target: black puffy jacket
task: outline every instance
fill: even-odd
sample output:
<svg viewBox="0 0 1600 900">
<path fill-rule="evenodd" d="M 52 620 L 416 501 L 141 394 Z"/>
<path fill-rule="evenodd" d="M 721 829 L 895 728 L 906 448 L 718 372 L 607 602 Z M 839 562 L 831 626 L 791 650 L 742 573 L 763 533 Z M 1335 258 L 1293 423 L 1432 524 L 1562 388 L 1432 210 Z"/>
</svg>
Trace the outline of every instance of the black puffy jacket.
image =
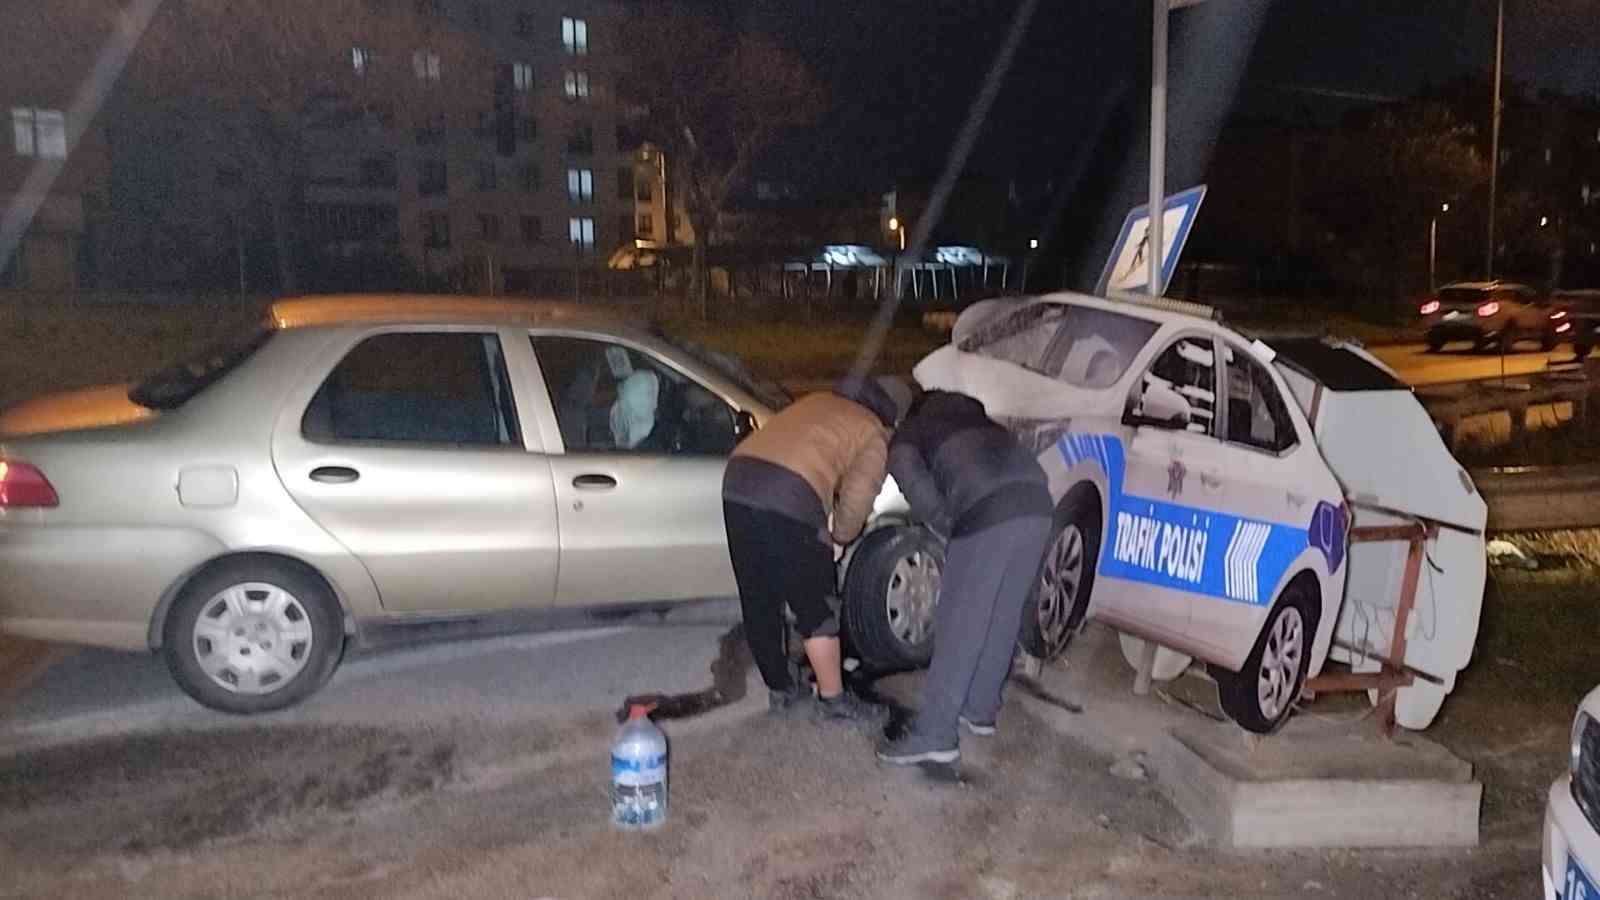
<svg viewBox="0 0 1600 900">
<path fill-rule="evenodd" d="M 1039 515 L 1049 516 L 1052 511 L 1045 474 L 1037 461 L 1005 428 L 987 417 L 981 403 L 968 395 L 933 390 L 915 403 L 890 442 L 888 468 L 917 516 L 939 532 L 951 536 L 971 533 L 1014 518 Z"/>
</svg>

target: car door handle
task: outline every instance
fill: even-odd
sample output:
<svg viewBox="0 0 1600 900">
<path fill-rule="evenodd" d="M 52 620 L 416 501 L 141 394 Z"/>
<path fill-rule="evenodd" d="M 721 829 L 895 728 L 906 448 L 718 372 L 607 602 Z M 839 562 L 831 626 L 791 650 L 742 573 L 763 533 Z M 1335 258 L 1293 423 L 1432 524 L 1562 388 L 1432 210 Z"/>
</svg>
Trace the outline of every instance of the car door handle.
<svg viewBox="0 0 1600 900">
<path fill-rule="evenodd" d="M 574 487 L 580 490 L 589 490 L 593 491 L 614 489 L 617 485 L 617 479 L 611 476 L 602 474 L 583 474 L 575 477 L 572 482 Z"/>
<path fill-rule="evenodd" d="M 356 469 L 343 466 L 322 466 L 313 469 L 310 473 L 311 480 L 321 483 L 330 484 L 345 484 L 357 481 L 361 475 Z"/>
</svg>

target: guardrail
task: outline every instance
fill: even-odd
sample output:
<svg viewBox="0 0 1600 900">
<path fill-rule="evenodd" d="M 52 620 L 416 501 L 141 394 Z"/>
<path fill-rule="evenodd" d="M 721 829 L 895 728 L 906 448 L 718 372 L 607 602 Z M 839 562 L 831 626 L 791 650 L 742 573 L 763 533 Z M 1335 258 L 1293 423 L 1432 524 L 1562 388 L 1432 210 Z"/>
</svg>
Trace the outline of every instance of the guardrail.
<svg viewBox="0 0 1600 900">
<path fill-rule="evenodd" d="M 1488 529 L 1496 531 L 1551 530 L 1573 528 L 1600 527 L 1600 465 L 1574 465 L 1570 466 L 1482 469 L 1469 473 L 1488 505 Z"/>
<path fill-rule="evenodd" d="M 1587 415 L 1589 397 L 1600 388 L 1600 373 L 1583 364 L 1573 363 L 1553 367 L 1545 371 L 1505 377 L 1491 376 L 1467 380 L 1418 386 L 1413 389 L 1418 400 L 1438 425 L 1447 444 L 1454 450 L 1459 445 L 1459 427 L 1466 418 L 1498 412 L 1508 412 L 1512 439 L 1518 436 L 1525 430 L 1527 413 L 1530 408 L 1565 403 L 1572 404 L 1573 419 L 1582 421 Z"/>
</svg>

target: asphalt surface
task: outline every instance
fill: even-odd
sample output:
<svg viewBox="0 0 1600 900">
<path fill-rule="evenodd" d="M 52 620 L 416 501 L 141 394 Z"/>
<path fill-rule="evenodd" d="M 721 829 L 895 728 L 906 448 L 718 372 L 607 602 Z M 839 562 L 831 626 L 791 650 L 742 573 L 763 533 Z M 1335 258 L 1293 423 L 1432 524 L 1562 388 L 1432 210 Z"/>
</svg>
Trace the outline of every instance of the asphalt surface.
<svg viewBox="0 0 1600 900">
<path fill-rule="evenodd" d="M 1570 346 L 1562 345 L 1549 352 L 1528 349 L 1504 355 L 1472 352 L 1465 344 L 1451 344 L 1438 353 L 1429 353 L 1423 344 L 1404 344 L 1369 348 L 1373 354 L 1393 369 L 1410 385 L 1419 386 L 1461 381 L 1525 375 L 1543 371 L 1553 364 L 1558 365 L 1573 362 L 1573 355 Z"/>
<path fill-rule="evenodd" d="M 246 724 L 288 725 L 338 723 L 379 726 L 463 717 L 491 723 L 615 711 L 626 695 L 691 692 L 707 688 L 719 637 L 738 621 L 737 606 L 729 602 L 684 608 L 660 622 L 653 615 L 597 627 L 424 645 L 347 658 L 330 683 L 311 699 L 286 711 L 245 719 L 208 710 L 191 701 L 176 686 L 159 656 L 87 649 L 67 657 L 45 671 L 0 714 L 0 749 L 143 731 L 228 728 Z"/>
</svg>

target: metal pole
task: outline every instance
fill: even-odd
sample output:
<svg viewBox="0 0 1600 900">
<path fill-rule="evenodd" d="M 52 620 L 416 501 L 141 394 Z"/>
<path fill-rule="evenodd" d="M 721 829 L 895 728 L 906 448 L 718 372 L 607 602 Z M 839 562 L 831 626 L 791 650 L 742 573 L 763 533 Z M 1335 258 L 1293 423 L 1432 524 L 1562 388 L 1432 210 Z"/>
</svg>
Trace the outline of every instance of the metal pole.
<svg viewBox="0 0 1600 900">
<path fill-rule="evenodd" d="M 1430 220 L 1429 241 L 1429 291 L 1431 295 L 1436 289 L 1436 271 L 1437 215 Z"/>
<path fill-rule="evenodd" d="M 1150 146 L 1148 242 L 1147 249 L 1148 292 L 1153 298 L 1162 295 L 1161 275 L 1163 258 L 1164 169 L 1165 165 L 1168 28 L 1171 0 L 1153 0 L 1152 77 L 1150 113 Z"/>
<path fill-rule="evenodd" d="M 1499 164 L 1499 140 L 1502 112 L 1501 94 L 1503 51 L 1504 0 L 1500 0 L 1497 6 L 1497 20 L 1495 50 L 1495 67 L 1493 97 L 1489 196 L 1485 279 L 1492 280 L 1494 276 L 1494 261 L 1496 246 L 1496 221 L 1497 176 Z"/>
</svg>

